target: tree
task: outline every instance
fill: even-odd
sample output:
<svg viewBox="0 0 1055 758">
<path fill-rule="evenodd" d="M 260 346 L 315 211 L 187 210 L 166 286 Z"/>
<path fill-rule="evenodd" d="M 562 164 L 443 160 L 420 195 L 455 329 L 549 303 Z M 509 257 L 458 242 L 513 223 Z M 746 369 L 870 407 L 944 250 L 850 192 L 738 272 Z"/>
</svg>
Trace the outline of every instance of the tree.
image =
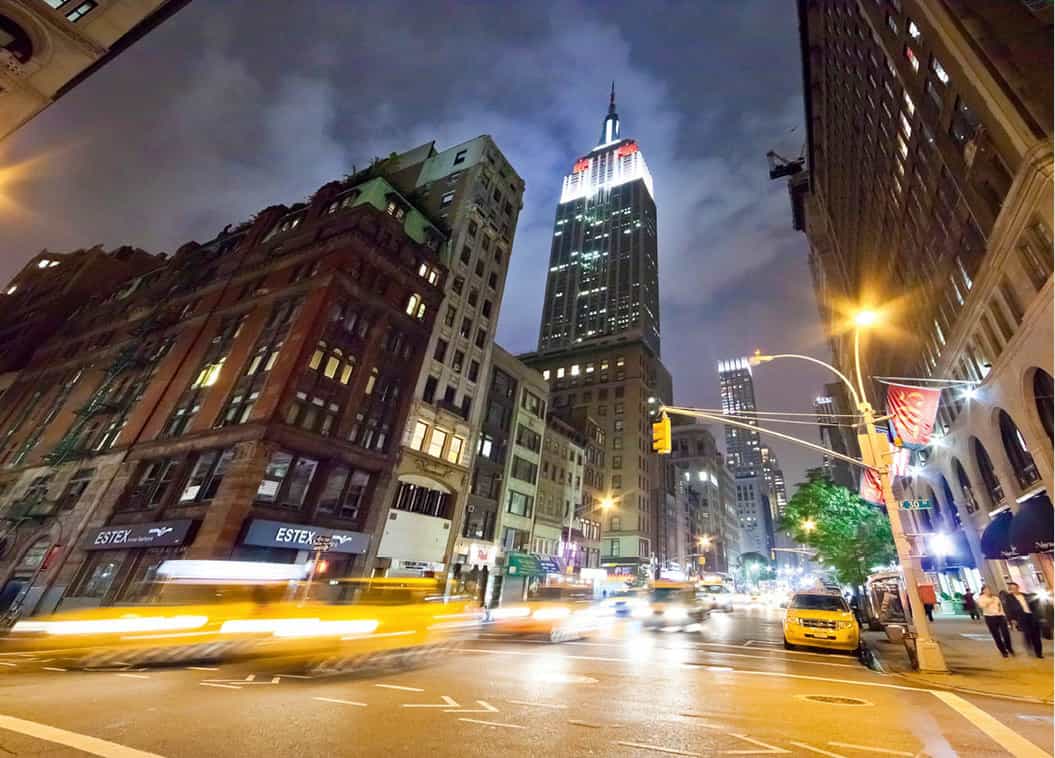
<svg viewBox="0 0 1055 758">
<path fill-rule="evenodd" d="M 834 569 L 840 582 L 857 586 L 863 584 L 873 567 L 894 562 L 896 554 L 888 518 L 881 510 L 867 503 L 851 490 L 836 484 L 819 470 L 810 470 L 807 482 L 799 484 L 793 497 L 789 500 L 779 526 L 796 540 L 814 549 L 821 560 Z"/>
</svg>

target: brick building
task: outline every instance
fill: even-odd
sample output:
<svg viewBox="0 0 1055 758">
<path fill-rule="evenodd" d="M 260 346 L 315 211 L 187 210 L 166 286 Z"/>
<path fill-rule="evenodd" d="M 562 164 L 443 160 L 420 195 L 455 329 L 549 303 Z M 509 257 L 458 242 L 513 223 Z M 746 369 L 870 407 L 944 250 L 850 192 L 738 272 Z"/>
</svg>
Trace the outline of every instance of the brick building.
<svg viewBox="0 0 1055 758">
<path fill-rule="evenodd" d="M 345 575 L 365 570 L 364 555 L 382 527 L 378 498 L 392 474 L 416 378 L 444 295 L 446 234 L 374 169 L 321 187 L 307 203 L 271 207 L 204 244 L 186 243 L 172 258 L 155 257 L 144 271 L 138 250 L 132 257 L 139 270 L 100 289 L 66 320 L 65 326 L 41 343 L 0 400 L 0 608 L 17 604 L 25 611 L 137 600 L 162 559 L 180 556 L 293 562 L 306 559 L 314 534 L 333 534 L 332 574 Z M 34 273 L 62 277 L 67 257 L 50 255 L 57 267 L 32 262 L 13 282 L 30 297 Z"/>
</svg>

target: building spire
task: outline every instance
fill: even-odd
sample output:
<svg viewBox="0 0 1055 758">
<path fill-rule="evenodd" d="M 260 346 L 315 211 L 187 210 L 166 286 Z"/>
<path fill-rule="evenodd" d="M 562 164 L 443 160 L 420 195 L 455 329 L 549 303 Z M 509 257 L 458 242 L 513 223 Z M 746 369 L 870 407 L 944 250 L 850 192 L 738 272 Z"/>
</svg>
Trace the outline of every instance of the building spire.
<svg viewBox="0 0 1055 758">
<path fill-rule="evenodd" d="M 613 79 L 611 87 L 610 99 L 608 111 L 603 123 L 601 136 L 598 145 L 608 144 L 619 140 L 619 118 L 616 111 L 615 98 L 615 83 Z"/>
</svg>

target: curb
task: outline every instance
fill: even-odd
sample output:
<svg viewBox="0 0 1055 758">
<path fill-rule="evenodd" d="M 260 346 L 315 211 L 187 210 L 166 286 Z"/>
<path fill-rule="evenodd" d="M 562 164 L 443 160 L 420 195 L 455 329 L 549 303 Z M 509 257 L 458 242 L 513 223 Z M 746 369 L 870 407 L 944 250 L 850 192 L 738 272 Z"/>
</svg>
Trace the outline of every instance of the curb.
<svg viewBox="0 0 1055 758">
<path fill-rule="evenodd" d="M 875 665 L 875 670 L 887 674 L 896 676 L 907 682 L 933 689 L 956 692 L 1013 701 L 1044 705 L 1050 705 L 1055 704 L 1055 698 L 1043 698 L 1027 696 L 1012 695 L 1004 693 L 958 686 L 932 680 L 915 673 L 908 673 L 895 671 L 883 666 L 881 656 L 875 646 L 865 641 Z"/>
</svg>

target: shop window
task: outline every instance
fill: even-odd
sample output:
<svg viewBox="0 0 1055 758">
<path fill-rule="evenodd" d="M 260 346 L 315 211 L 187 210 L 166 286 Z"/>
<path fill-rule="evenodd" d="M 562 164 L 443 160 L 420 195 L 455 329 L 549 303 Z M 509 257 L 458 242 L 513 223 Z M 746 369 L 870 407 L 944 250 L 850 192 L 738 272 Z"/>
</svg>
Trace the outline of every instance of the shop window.
<svg viewBox="0 0 1055 758">
<path fill-rule="evenodd" d="M 370 474 L 364 471 L 351 469 L 341 464 L 335 464 L 327 476 L 326 482 L 319 497 L 318 506 L 319 512 L 333 514 L 340 518 L 354 520 L 360 517 L 360 509 L 364 502 L 364 496 L 370 483 Z"/>
<path fill-rule="evenodd" d="M 93 598 L 102 598 L 107 594 L 116 578 L 126 554 L 122 551 L 102 551 L 93 554 L 84 572 L 82 580 L 79 584 L 76 592 L 70 594 L 76 597 Z"/>
<path fill-rule="evenodd" d="M 59 507 L 63 510 L 69 510 L 75 507 L 94 476 L 95 469 L 91 468 L 84 468 L 76 471 L 72 478 L 69 481 L 59 499 Z"/>
<path fill-rule="evenodd" d="M 255 499 L 260 503 L 271 503 L 283 507 L 298 509 L 302 507 L 318 466 L 318 460 L 280 451 L 273 454 L 267 466 L 262 480 L 258 488 Z"/>
</svg>

